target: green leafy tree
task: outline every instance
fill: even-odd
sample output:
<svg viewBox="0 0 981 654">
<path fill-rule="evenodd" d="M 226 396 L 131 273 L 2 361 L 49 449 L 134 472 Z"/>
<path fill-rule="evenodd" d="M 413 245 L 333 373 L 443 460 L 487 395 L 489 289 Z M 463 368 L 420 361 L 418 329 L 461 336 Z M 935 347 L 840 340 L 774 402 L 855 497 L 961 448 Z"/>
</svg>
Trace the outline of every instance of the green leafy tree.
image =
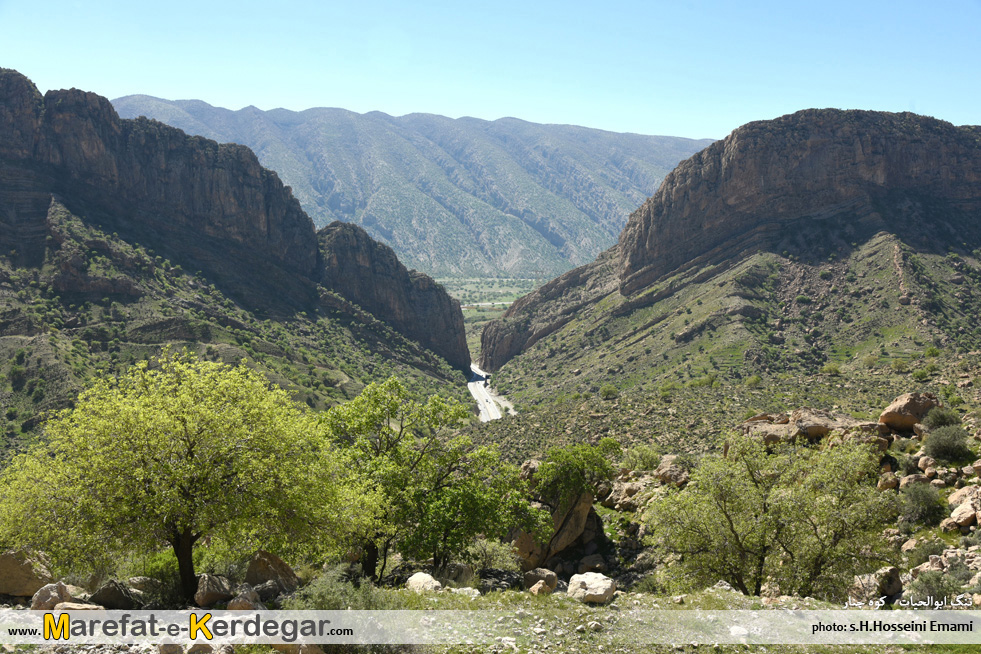
<svg viewBox="0 0 981 654">
<path fill-rule="evenodd" d="M 725 457 L 704 457 L 684 490 L 673 492 L 652 505 L 647 518 L 655 546 L 665 555 L 673 555 L 679 560 L 674 569 L 695 583 L 710 583 L 723 578 L 746 595 L 759 595 L 767 579 L 775 580 L 784 594 L 841 596 L 854 574 L 872 569 L 888 558 L 877 535 L 884 521 L 895 515 L 891 496 L 876 491 L 877 458 L 868 444 L 846 442 L 819 450 L 794 443 L 767 447 L 758 439 L 740 435 L 732 437 Z"/>
<path fill-rule="evenodd" d="M 602 482 L 612 479 L 615 473 L 612 461 L 620 456 L 620 446 L 613 438 L 603 438 L 595 445 L 581 443 L 549 450 L 544 461 L 535 472 L 536 490 L 543 499 L 554 507 L 559 508 L 577 503 L 583 493 L 595 494 L 597 486 Z"/>
<path fill-rule="evenodd" d="M 364 524 L 360 536 L 362 551 L 361 562 L 364 573 L 374 578 L 383 575 L 390 551 L 395 547 L 412 556 L 433 556 L 437 568 L 443 567 L 452 555 L 460 553 L 478 534 L 503 536 L 510 527 L 541 522 L 539 514 L 531 509 L 527 490 L 514 467 L 503 463 L 495 448 L 479 448 L 456 429 L 469 415 L 467 408 L 434 395 L 424 402 L 414 401 L 399 380 L 392 378 L 383 383 L 368 385 L 356 399 L 328 411 L 322 421 L 333 442 L 344 452 L 354 471 L 378 497 L 379 510 L 373 520 Z"/>
<path fill-rule="evenodd" d="M 168 544 L 177 558 L 182 594 L 189 600 L 196 591 L 193 551 L 205 538 L 212 550 L 244 555 L 260 546 L 294 554 L 322 554 L 341 545 L 341 535 L 361 518 L 356 510 L 365 491 L 357 487 L 340 458 L 318 434 L 315 420 L 278 388 L 271 387 L 262 375 L 249 369 L 196 360 L 192 355 L 164 355 L 153 363 L 140 362 L 119 379 L 101 379 L 79 396 L 75 408 L 60 413 L 45 425 L 45 442 L 13 460 L 0 479 L 0 542 L 42 549 L 67 566 L 83 561 L 106 566 L 132 552 L 153 553 Z"/>
</svg>

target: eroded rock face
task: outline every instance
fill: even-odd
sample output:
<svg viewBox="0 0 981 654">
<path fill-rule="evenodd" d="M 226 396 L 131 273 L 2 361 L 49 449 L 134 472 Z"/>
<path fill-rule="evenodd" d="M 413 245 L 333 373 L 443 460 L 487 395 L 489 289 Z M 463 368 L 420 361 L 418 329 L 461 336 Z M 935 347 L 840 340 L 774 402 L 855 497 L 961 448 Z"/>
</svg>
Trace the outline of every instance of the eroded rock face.
<svg viewBox="0 0 981 654">
<path fill-rule="evenodd" d="M 400 262 L 391 248 L 372 239 L 364 229 L 353 224 L 334 222 L 319 231 L 318 238 L 324 258 L 320 282 L 390 324 L 403 334 L 442 356 L 456 368 L 469 369 L 470 358 L 463 321 L 455 318 L 461 314 L 460 303 L 451 297 L 433 280 L 425 274 L 407 270 Z"/>
<path fill-rule="evenodd" d="M 981 162 L 976 141 L 977 128 L 957 127 L 945 122 L 908 113 L 825 110 L 802 111 L 773 120 L 749 123 L 680 164 L 664 181 L 656 194 L 631 216 L 620 238 L 620 292 L 629 296 L 664 275 L 684 267 L 709 264 L 733 257 L 736 253 L 766 247 L 775 231 L 799 221 L 822 219 L 847 213 L 859 220 L 878 221 L 876 203 L 899 192 L 951 201 L 978 204 Z"/>
<path fill-rule="evenodd" d="M 46 564 L 38 555 L 21 550 L 11 550 L 0 554 L 0 594 L 25 597 L 31 597 L 44 586 L 54 581 Z"/>
<path fill-rule="evenodd" d="M 915 425 L 921 422 L 924 416 L 934 407 L 943 405 L 934 393 L 907 393 L 898 397 L 887 407 L 883 411 L 879 418 L 879 422 L 897 431 L 913 431 Z"/>
<path fill-rule="evenodd" d="M 251 150 L 238 144 L 220 144 L 147 119 L 121 120 L 107 99 L 78 89 L 50 91 L 42 97 L 29 79 L 14 71 L 0 68 L 0 250 L 17 252 L 18 265 L 39 265 L 44 257 L 49 209 L 55 199 L 74 214 L 175 261 L 188 270 L 199 270 L 226 294 L 252 308 L 277 313 L 317 310 L 325 301 L 317 284 L 323 284 L 406 336 L 441 355 L 456 368 L 469 368 L 470 361 L 459 304 L 428 276 L 406 270 L 391 251 L 354 226 L 328 225 L 318 239 L 313 223 L 275 172 L 262 167 Z M 57 290 L 139 295 L 139 288 L 78 288 L 91 281 L 67 264 L 56 282 Z"/>
<path fill-rule="evenodd" d="M 568 272 L 512 305 L 502 318 L 487 325 L 481 339 L 481 368 L 492 372 L 568 323 L 576 315 L 600 321 L 598 305 L 612 306 L 616 315 L 624 315 L 674 293 L 689 273 L 693 281 L 714 265 L 716 273 L 758 251 L 805 247 L 826 228 L 842 228 L 858 243 L 885 231 L 928 242 L 938 229 L 978 235 L 977 216 L 981 209 L 981 127 L 959 127 L 917 114 L 828 110 L 806 110 L 774 120 L 749 123 L 685 161 L 666 177 L 657 193 L 632 214 L 616 246 L 601 254 L 595 262 Z M 692 324 L 690 338 L 705 324 Z M 731 309 L 738 313 L 754 308 L 745 305 Z M 654 292 L 643 292 L 663 282 Z"/>
</svg>

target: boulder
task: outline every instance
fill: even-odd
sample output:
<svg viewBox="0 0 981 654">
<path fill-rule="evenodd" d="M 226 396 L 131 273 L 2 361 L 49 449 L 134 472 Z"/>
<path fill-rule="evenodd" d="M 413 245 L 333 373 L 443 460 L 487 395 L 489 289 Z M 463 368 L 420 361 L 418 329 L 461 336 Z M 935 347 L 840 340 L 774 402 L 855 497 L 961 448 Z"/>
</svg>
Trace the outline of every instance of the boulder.
<svg viewBox="0 0 981 654">
<path fill-rule="evenodd" d="M 663 484 L 676 486 L 680 488 L 687 484 L 689 477 L 687 471 L 680 466 L 674 463 L 678 457 L 677 455 L 666 455 L 661 460 L 657 468 L 653 471 L 653 475 Z"/>
<path fill-rule="evenodd" d="M 440 591 L 443 587 L 435 578 L 428 574 L 423 572 L 418 572 L 409 577 L 406 583 L 406 588 L 418 593 Z"/>
<path fill-rule="evenodd" d="M 533 585 L 529 590 L 532 595 L 547 595 L 552 593 L 553 589 L 548 586 L 544 580 L 540 580 Z"/>
<path fill-rule="evenodd" d="M 523 581 L 525 589 L 529 589 L 538 583 L 543 582 L 548 586 L 550 591 L 554 590 L 558 582 L 558 578 L 556 573 L 550 570 L 543 568 L 537 568 L 526 572 L 523 574 Z"/>
<path fill-rule="evenodd" d="M 931 457 L 927 456 L 921 456 L 917 462 L 917 466 L 920 470 L 925 472 L 930 468 L 936 468 L 937 463 L 935 459 Z"/>
<path fill-rule="evenodd" d="M 641 481 L 636 481 L 628 482 L 619 480 L 614 482 L 606 498 L 601 502 L 602 506 L 609 508 L 613 508 L 620 511 L 635 511 L 639 508 L 636 501 L 638 494 L 645 488 L 646 484 Z"/>
<path fill-rule="evenodd" d="M 67 587 L 63 582 L 60 581 L 54 584 L 48 584 L 39 589 L 32 598 L 30 609 L 33 610 L 47 611 L 53 609 L 57 604 L 65 602 L 71 602 L 73 599 Z"/>
<path fill-rule="evenodd" d="M 565 510 L 559 509 L 552 512 L 553 534 L 546 544 L 538 543 L 530 533 L 519 531 L 513 541 L 523 569 L 527 571 L 541 566 L 544 562 L 567 548 L 583 534 L 593 503 L 593 496 L 589 493 L 584 493 Z"/>
<path fill-rule="evenodd" d="M 952 493 L 947 500 L 949 506 L 953 507 L 958 506 L 970 500 L 977 500 L 981 501 L 981 486 L 970 485 L 972 486 L 966 486 Z"/>
<path fill-rule="evenodd" d="M 252 586 L 256 587 L 269 581 L 275 582 L 283 593 L 294 592 L 299 586 L 299 580 L 292 568 L 277 556 L 262 550 L 258 550 L 251 559 L 246 574 L 245 581 Z"/>
<path fill-rule="evenodd" d="M 912 432 L 916 424 L 922 422 L 923 417 L 933 408 L 943 405 L 934 393 L 908 393 L 899 396 L 880 414 L 879 421 L 895 431 Z"/>
<path fill-rule="evenodd" d="M 924 474 L 913 474 L 902 477 L 899 482 L 899 489 L 902 490 L 913 484 L 928 484 L 929 480 Z"/>
<path fill-rule="evenodd" d="M 0 595 L 7 595 L 19 597 L 31 597 L 44 586 L 55 581 L 41 556 L 22 550 L 9 550 L 0 555 Z"/>
<path fill-rule="evenodd" d="M 96 604 L 76 602 L 63 602 L 54 606 L 52 610 L 59 611 L 74 611 L 83 610 L 102 611 L 108 608 Z"/>
<path fill-rule="evenodd" d="M 198 576 L 198 585 L 197 590 L 194 596 L 194 600 L 197 606 L 204 608 L 210 607 L 219 602 L 226 602 L 234 597 L 228 580 L 222 577 L 205 573 Z"/>
<path fill-rule="evenodd" d="M 89 599 L 91 603 L 99 605 L 111 610 L 132 610 L 140 608 L 143 604 L 142 599 L 142 594 L 115 580 L 110 580 L 101 586 Z"/>
<path fill-rule="evenodd" d="M 616 585 L 615 581 L 600 573 L 594 572 L 588 572 L 575 575 L 570 579 L 567 594 L 572 597 L 586 603 L 604 603 L 610 600 L 616 590 Z"/>
<path fill-rule="evenodd" d="M 960 526 L 970 526 L 976 522 L 976 516 L 979 508 L 974 501 L 968 501 L 956 506 L 949 517 Z"/>
</svg>

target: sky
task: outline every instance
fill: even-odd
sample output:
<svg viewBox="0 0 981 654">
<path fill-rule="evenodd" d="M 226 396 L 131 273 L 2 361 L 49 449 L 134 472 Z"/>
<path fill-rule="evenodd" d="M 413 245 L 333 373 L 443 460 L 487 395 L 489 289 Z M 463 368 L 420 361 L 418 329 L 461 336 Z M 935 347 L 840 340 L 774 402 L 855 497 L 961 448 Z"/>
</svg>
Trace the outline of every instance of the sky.
<svg viewBox="0 0 981 654">
<path fill-rule="evenodd" d="M 168 99 L 197 99 L 229 109 L 338 107 L 358 112 L 381 111 L 394 115 L 419 112 L 490 119 L 513 117 L 535 122 L 575 124 L 614 131 L 719 139 L 740 125 L 813 107 L 910 111 L 961 124 L 981 124 L 981 0 L 905 1 L 858 0 L 813 2 L 733 0 L 611 0 L 601 1 L 505 0 L 337 0 L 268 2 L 213 0 L 150 2 L 106 0 L 0 0 L 0 67 L 13 68 L 30 77 L 41 90 L 77 87 L 111 98 L 140 93 Z"/>
</svg>

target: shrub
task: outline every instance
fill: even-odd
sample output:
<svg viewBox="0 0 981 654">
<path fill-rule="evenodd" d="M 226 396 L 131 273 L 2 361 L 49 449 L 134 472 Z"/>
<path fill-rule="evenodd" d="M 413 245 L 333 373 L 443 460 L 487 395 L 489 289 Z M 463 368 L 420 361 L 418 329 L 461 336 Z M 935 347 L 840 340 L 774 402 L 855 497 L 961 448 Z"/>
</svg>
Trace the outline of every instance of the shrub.
<svg viewBox="0 0 981 654">
<path fill-rule="evenodd" d="M 918 526 L 932 526 L 938 524 L 947 514 L 946 508 L 937 489 L 927 484 L 911 484 L 899 494 L 899 507 L 900 513 L 898 523 L 899 528 L 905 533 L 912 533 Z"/>
<path fill-rule="evenodd" d="M 949 425 L 932 430 L 926 437 L 923 447 L 927 455 L 942 461 L 954 461 L 969 458 L 972 454 L 967 445 L 968 434 L 963 428 L 953 425 Z"/>
<path fill-rule="evenodd" d="M 745 385 L 749 388 L 757 388 L 762 382 L 762 377 L 758 375 L 753 375 L 745 379 Z"/>
<path fill-rule="evenodd" d="M 920 382 L 926 381 L 929 377 L 929 373 L 924 369 L 920 369 L 912 372 L 912 377 L 915 381 Z"/>
<path fill-rule="evenodd" d="M 928 358 L 934 358 L 940 355 L 940 350 L 934 346 L 930 346 L 925 349 L 923 355 Z"/>
<path fill-rule="evenodd" d="M 601 387 L 599 392 L 601 399 L 606 400 L 612 400 L 617 398 L 619 393 L 618 389 L 614 385 L 610 384 L 606 384 Z"/>
<path fill-rule="evenodd" d="M 639 444 L 629 449 L 625 452 L 621 463 L 621 467 L 633 470 L 652 470 L 656 469 L 661 459 L 661 455 L 658 447 L 653 444 Z"/>
<path fill-rule="evenodd" d="M 829 363 L 821 368 L 821 373 L 833 376 L 840 376 L 841 372 L 840 368 L 837 364 L 833 363 Z"/>
<path fill-rule="evenodd" d="M 960 590 L 958 584 L 944 573 L 939 571 L 924 571 L 910 584 L 904 593 L 904 599 L 909 599 L 915 602 L 926 601 L 941 601 L 945 598 L 954 598 Z"/>
<path fill-rule="evenodd" d="M 915 567 L 928 561 L 932 555 L 941 555 L 948 546 L 943 541 L 937 540 L 930 540 L 920 543 L 914 550 L 908 554 L 907 562 L 909 567 Z"/>
<path fill-rule="evenodd" d="M 512 545 L 496 540 L 479 537 L 472 544 L 465 549 L 461 556 L 462 560 L 469 565 L 476 571 L 487 569 L 500 569 L 512 571 L 520 571 L 519 559 Z"/>
<path fill-rule="evenodd" d="M 953 409 L 942 407 L 935 407 L 927 413 L 922 422 L 928 429 L 935 429 L 941 427 L 956 425 L 960 424 L 961 420 L 959 414 Z"/>
<path fill-rule="evenodd" d="M 906 361 L 899 359 L 897 359 L 892 362 L 891 367 L 894 372 L 899 373 L 904 373 L 908 372 L 909 367 Z"/>
<path fill-rule="evenodd" d="M 378 610 L 400 608 L 391 605 L 396 597 L 394 594 L 387 594 L 366 580 L 355 583 L 356 578 L 347 566 L 334 566 L 283 603 L 284 608 L 290 610 Z"/>
</svg>

